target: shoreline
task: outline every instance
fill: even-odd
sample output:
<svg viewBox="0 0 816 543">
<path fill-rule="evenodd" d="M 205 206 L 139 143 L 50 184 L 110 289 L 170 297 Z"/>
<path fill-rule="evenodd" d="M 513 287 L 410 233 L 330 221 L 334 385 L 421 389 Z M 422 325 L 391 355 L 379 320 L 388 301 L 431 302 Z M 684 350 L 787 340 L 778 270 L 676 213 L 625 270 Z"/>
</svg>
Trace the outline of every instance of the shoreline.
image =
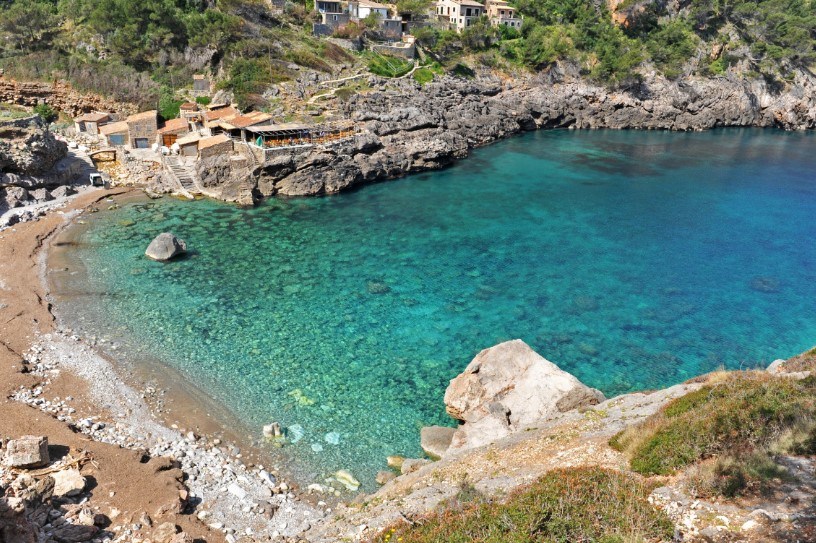
<svg viewBox="0 0 816 543">
<path fill-rule="evenodd" d="M 248 447 L 241 451 L 225 442 L 232 437 L 223 424 L 209 420 L 211 407 L 204 405 L 202 394 L 180 394 L 174 389 L 162 403 L 153 402 L 141 389 L 141 374 L 116 365 L 74 333 L 60 329 L 59 310 L 54 308 L 48 284 L 49 249 L 88 208 L 111 197 L 133 193 L 133 189 L 85 192 L 68 202 L 64 209 L 52 211 L 37 221 L 24 223 L 0 232 L 0 253 L 8 252 L 28 262 L 33 273 L 24 277 L 19 273 L 2 275 L 23 284 L 1 284 L 0 295 L 12 290 L 21 297 L 0 304 L 0 314 L 17 313 L 6 324 L 33 310 L 38 313 L 30 330 L 9 330 L 1 340 L 6 352 L 2 367 L 3 374 L 23 374 L 24 379 L 6 378 L 7 404 L 35 408 L 50 424 L 36 424 L 41 418 L 8 413 L 10 419 L 0 430 L 10 437 L 19 437 L 13 427 L 23 425 L 26 433 L 50 435 L 55 420 L 63 430 L 120 452 L 122 467 L 133 461 L 132 451 L 146 450 L 151 457 L 168 457 L 182 469 L 175 498 L 158 510 L 179 517 L 174 519 L 187 534 L 205 535 L 208 541 L 234 540 L 236 534 L 247 535 L 262 533 L 293 537 L 307 529 L 310 522 L 322 517 L 332 509 L 323 501 L 318 507 L 307 502 L 317 500 L 293 493 L 294 489 L 261 466 L 262 456 Z M 137 491 L 145 482 L 125 479 L 123 484 Z M 6 258 L 6 269 L 20 270 L 19 263 Z M 217 437 L 205 437 L 211 431 Z"/>
</svg>

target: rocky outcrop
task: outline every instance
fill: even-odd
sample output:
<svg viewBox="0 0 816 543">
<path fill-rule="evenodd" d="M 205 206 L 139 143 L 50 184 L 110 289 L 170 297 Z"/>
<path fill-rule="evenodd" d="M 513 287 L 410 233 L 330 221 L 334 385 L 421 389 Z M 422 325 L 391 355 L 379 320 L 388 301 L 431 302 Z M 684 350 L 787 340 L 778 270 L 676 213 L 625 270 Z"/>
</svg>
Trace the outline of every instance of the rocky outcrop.
<svg viewBox="0 0 816 543">
<path fill-rule="evenodd" d="M 539 355 L 521 340 L 513 340 L 495 346 L 479 353 L 461 374 L 452 380 L 444 395 L 447 413 L 462 423 L 453 435 L 447 454 L 489 444 L 510 434 L 541 423 L 554 416 L 577 408 L 597 404 L 605 399 L 602 393 L 583 384 L 576 378 Z"/>
<path fill-rule="evenodd" d="M 26 118 L 0 122 L 0 173 L 27 174 L 41 174 L 50 170 L 67 155 L 67 145 L 63 142 L 57 140 L 49 130 L 44 120 L 37 115 Z M 2 184 L 6 185 L 11 184 L 3 177 Z"/>
<path fill-rule="evenodd" d="M 649 73 L 640 84 L 626 90 L 610 90 L 554 68 L 547 72 L 515 80 L 504 80 L 488 75 L 469 80 L 447 76 L 422 87 L 412 80 L 369 80 L 375 91 L 353 96 L 342 106 L 344 115 L 354 120 L 360 131 L 353 140 L 334 146 L 285 151 L 268 161 L 247 189 L 263 197 L 275 195 L 297 196 L 335 193 L 363 183 L 403 176 L 410 173 L 441 168 L 467 156 L 470 149 L 525 131 L 545 128 L 701 130 L 729 126 L 776 127 L 791 130 L 810 129 L 816 127 L 816 81 L 808 74 L 800 72 L 784 91 L 777 92 L 763 81 L 729 77 L 704 78 L 692 77 L 674 81 Z M 247 177 L 207 175 L 208 166 L 199 167 L 200 178 L 212 177 L 214 187 L 247 182 Z"/>
<path fill-rule="evenodd" d="M 164 232 L 160 234 L 153 240 L 145 251 L 145 255 L 149 258 L 158 261 L 166 261 L 186 253 L 187 247 L 186 243 L 171 233 Z"/>
<path fill-rule="evenodd" d="M 47 103 L 56 109 L 67 113 L 72 116 L 95 111 L 112 111 L 119 112 L 125 115 L 136 113 L 137 109 L 135 105 L 108 99 L 96 94 L 76 91 L 71 85 L 64 82 L 43 83 L 39 82 L 20 82 L 4 78 L 0 74 L 0 102 L 12 103 L 31 107 L 41 103 Z"/>
</svg>

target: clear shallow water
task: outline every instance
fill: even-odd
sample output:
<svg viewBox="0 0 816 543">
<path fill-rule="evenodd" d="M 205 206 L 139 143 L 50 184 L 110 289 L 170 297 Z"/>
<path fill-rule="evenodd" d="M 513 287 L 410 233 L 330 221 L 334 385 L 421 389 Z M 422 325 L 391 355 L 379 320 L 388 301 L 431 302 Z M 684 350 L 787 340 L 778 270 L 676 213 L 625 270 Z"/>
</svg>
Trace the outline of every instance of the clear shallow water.
<svg viewBox="0 0 816 543">
<path fill-rule="evenodd" d="M 124 344 L 121 350 L 149 354 L 177 368 L 260 434 L 260 426 L 273 420 L 304 427 L 304 439 L 284 448 L 307 483 L 343 467 L 352 470 L 369 489 L 387 454 L 419 455 L 418 434 L 422 425 L 451 424 L 441 400 L 447 383 L 483 348 L 517 336 L 557 364 L 608 395 L 669 385 L 710 370 L 760 365 L 798 353 L 816 343 L 816 156 L 813 135 L 751 130 L 731 130 L 692 134 L 641 132 L 539 132 L 474 151 L 471 158 L 450 169 L 371 186 L 330 198 L 272 201 L 252 211 L 207 201 L 188 203 L 166 199 L 95 214 L 71 255 L 94 274 L 73 276 L 63 286 L 68 311 L 78 328 L 100 331 Z M 146 261 L 142 252 L 154 235 L 169 230 L 186 239 L 194 254 L 170 265 Z M 339 432 L 339 445 L 325 441 L 329 432 Z"/>
</svg>

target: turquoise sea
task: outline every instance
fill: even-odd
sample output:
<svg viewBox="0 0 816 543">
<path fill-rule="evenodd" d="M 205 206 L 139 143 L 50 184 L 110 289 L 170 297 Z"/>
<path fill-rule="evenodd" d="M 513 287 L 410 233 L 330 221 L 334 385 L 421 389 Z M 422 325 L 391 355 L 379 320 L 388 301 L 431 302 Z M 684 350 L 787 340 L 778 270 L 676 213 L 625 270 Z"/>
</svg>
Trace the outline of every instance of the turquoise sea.
<svg viewBox="0 0 816 543">
<path fill-rule="evenodd" d="M 71 253 L 81 271 L 60 287 L 71 324 L 89 334 L 102 334 L 121 344 L 118 353 L 149 356 L 177 369 L 259 436 L 262 425 L 277 420 L 303 438 L 272 453 L 285 455 L 306 484 L 342 468 L 350 469 L 369 490 L 389 454 L 419 456 L 419 429 L 426 424 L 451 424 L 442 401 L 445 388 L 479 350 L 512 338 L 521 338 L 547 358 L 609 395 L 673 384 L 714 369 L 756 367 L 816 345 L 816 138 L 810 134 L 734 129 L 700 133 L 551 131 L 527 134 L 473 152 L 472 157 L 448 169 L 377 184 L 332 197 L 270 201 L 253 210 L 209 201 L 182 202 L 171 199 L 129 203 L 118 210 L 87 215 L 89 224 Z M 193 254 L 168 265 L 149 261 L 142 254 L 151 238 L 169 230 L 186 240 Z"/>
</svg>

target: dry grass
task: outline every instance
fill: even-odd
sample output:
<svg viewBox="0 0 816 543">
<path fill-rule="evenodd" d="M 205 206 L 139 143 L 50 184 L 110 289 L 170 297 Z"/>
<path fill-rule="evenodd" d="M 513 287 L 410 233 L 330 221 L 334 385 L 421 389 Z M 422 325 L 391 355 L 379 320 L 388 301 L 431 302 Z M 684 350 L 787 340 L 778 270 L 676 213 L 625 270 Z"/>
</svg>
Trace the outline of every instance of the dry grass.
<svg viewBox="0 0 816 543">
<path fill-rule="evenodd" d="M 773 376 L 763 372 L 714 373 L 702 388 L 670 402 L 659 412 L 640 424 L 627 429 L 612 438 L 610 445 L 628 456 L 632 470 L 647 475 L 665 475 L 707 459 L 716 459 L 690 470 L 690 482 L 701 495 L 716 493 L 728 496 L 761 488 L 766 480 L 784 477 L 784 472 L 773 462 L 773 455 L 782 453 L 811 454 L 816 450 L 816 378 L 810 377 L 802 380 Z"/>
<path fill-rule="evenodd" d="M 531 485 L 515 491 L 505 501 L 487 501 L 469 491 L 470 501 L 418 520 L 411 526 L 404 522 L 388 528 L 372 540 L 377 543 L 474 543 L 581 542 L 629 543 L 672 539 L 673 525 L 665 514 L 654 509 L 646 499 L 652 488 L 639 477 L 596 467 L 583 467 L 553 470 Z"/>
</svg>

